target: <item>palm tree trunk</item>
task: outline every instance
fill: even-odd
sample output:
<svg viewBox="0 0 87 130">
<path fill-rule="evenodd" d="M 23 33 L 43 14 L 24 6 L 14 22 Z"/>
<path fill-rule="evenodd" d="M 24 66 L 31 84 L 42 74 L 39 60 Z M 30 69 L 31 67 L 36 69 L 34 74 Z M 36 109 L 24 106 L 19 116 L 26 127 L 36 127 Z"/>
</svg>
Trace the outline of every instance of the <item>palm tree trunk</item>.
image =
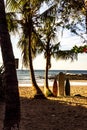
<svg viewBox="0 0 87 130">
<path fill-rule="evenodd" d="M 53 96 L 53 93 L 50 91 L 48 81 L 48 76 L 49 64 L 49 56 L 47 56 L 46 60 L 46 64 L 45 77 L 45 81 L 44 88 L 44 92 L 46 96 Z"/>
<path fill-rule="evenodd" d="M 4 0 L 0 0 L 0 42 L 2 54 L 3 62 L 5 69 L 5 84 L 6 82 L 5 91 L 6 96 L 5 100 L 6 104 L 5 107 L 5 111 L 4 128 L 6 130 L 11 130 L 11 127 L 12 129 L 14 125 L 19 125 L 20 117 L 20 102 L 19 98 L 18 83 L 17 78 L 15 65 L 15 61 L 14 57 L 11 43 L 10 36 L 8 32 L 6 20 L 5 9 L 4 4 Z"/>
<path fill-rule="evenodd" d="M 32 28 L 32 18 L 29 18 L 28 22 L 29 20 L 29 26 L 28 24 L 29 30 L 29 34 L 28 32 L 29 36 L 29 43 L 28 47 L 29 55 L 29 61 L 30 73 L 32 82 L 32 86 L 35 92 L 34 98 L 35 97 L 36 98 L 40 98 L 38 97 L 42 98 L 46 98 L 45 97 L 44 95 L 38 86 L 36 82 L 34 72 L 32 59 L 31 48 L 31 42 Z"/>
<path fill-rule="evenodd" d="M 48 96 L 53 96 L 53 95 L 49 88 L 48 81 L 48 71 L 50 67 L 50 56 L 49 45 L 49 41 L 48 39 L 46 54 L 47 52 L 46 61 L 46 65 L 45 78 L 44 91 L 45 95 Z"/>
<path fill-rule="evenodd" d="M 49 66 L 48 61 L 48 56 L 46 59 L 46 64 L 45 77 L 45 88 L 48 89 L 48 64 Z"/>
</svg>

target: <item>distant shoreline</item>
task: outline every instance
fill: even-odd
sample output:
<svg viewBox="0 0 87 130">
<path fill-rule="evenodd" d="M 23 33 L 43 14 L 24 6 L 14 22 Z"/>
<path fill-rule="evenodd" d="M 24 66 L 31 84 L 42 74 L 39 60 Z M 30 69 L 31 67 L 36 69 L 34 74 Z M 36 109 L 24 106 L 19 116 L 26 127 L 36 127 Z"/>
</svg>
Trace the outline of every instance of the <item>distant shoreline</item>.
<svg viewBox="0 0 87 130">
<path fill-rule="evenodd" d="M 87 80 L 87 74 L 66 74 L 66 78 L 70 79 L 71 80 Z"/>
<path fill-rule="evenodd" d="M 57 78 L 58 80 L 58 76 L 60 72 L 64 73 L 66 75 L 65 79 L 68 78 L 69 80 L 87 80 L 87 70 L 85 71 L 79 70 L 81 71 L 76 70 L 68 71 L 68 69 L 65 73 L 65 70 L 49 70 L 48 77 L 49 86 L 53 86 L 54 79 Z M 31 86 L 32 84 L 30 76 L 30 72 L 27 70 L 22 70 L 24 71 L 20 70 L 17 70 L 17 72 L 18 82 L 20 86 Z M 45 81 L 44 72 L 46 70 L 35 70 L 35 77 L 36 81 L 39 86 L 44 86 L 44 79 Z M 72 81 L 74 82 L 76 81 Z"/>
</svg>

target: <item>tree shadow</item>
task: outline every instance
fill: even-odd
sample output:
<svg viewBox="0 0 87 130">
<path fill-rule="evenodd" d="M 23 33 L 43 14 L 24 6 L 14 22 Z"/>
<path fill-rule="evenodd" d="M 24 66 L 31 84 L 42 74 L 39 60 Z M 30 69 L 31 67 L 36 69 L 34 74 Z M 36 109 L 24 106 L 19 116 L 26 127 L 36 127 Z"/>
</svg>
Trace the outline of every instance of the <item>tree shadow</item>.
<svg viewBox="0 0 87 130">
<path fill-rule="evenodd" d="M 5 112 L 5 103 L 1 101 L 0 102 L 0 130 L 4 129 L 3 128 L 3 124 Z"/>
<path fill-rule="evenodd" d="M 87 98 L 75 97 L 67 97 L 68 98 L 63 97 L 54 98 L 44 99 L 35 99 L 24 97 L 20 97 L 21 109 L 21 113 L 20 130 L 55 130 L 86 130 L 87 128 L 87 104 L 86 102 Z M 5 115 L 5 103 L 1 102 L 3 103 L 0 103 L 0 130 L 2 130 L 3 126 L 3 123 Z M 85 100 L 85 104 L 84 101 L 81 100 Z M 62 99 L 64 98 L 64 100 Z"/>
<path fill-rule="evenodd" d="M 47 99 L 34 99 L 22 98 L 22 97 L 20 98 L 21 102 L 21 115 L 20 130 L 53 130 L 72 130 L 86 130 L 87 128 L 87 104 L 82 103 L 77 104 L 76 102 L 72 102 L 62 101 L 56 100 L 57 98 L 53 98 L 55 99 L 54 101 L 52 98 L 45 100 Z M 76 97 L 77 102 L 80 98 Z"/>
</svg>

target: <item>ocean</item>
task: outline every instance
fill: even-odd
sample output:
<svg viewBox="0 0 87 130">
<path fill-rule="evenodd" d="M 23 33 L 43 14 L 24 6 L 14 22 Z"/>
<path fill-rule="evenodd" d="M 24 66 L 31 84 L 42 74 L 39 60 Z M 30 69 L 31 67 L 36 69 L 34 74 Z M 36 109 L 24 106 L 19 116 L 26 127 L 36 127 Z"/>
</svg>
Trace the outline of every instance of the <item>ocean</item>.
<svg viewBox="0 0 87 130">
<path fill-rule="evenodd" d="M 21 70 L 17 69 L 17 74 L 18 82 L 19 86 L 31 86 L 31 84 L 30 71 L 28 70 L 22 70 L 24 69 Z M 54 81 L 54 77 L 60 73 L 60 72 L 74 74 L 87 74 L 87 70 L 49 70 L 49 71 L 48 75 L 49 79 L 48 81 L 50 86 L 52 86 L 52 85 Z M 36 81 L 39 86 L 43 86 L 44 84 L 44 80 L 45 70 L 36 70 L 34 71 L 35 75 Z M 73 84 L 77 85 L 81 84 L 79 85 L 83 84 L 81 85 L 87 85 L 87 82 L 72 82 L 72 85 L 75 85 Z"/>
</svg>

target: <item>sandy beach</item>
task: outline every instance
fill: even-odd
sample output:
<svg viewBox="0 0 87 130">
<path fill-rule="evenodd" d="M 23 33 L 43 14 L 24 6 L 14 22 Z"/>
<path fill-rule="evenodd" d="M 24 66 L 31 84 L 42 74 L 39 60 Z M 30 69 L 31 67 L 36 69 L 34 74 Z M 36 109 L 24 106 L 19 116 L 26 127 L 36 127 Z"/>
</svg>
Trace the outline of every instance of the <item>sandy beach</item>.
<svg viewBox="0 0 87 130">
<path fill-rule="evenodd" d="M 21 117 L 20 126 L 20 130 L 87 130 L 87 86 L 77 85 L 72 85 L 70 91 L 71 96 L 67 97 L 66 96 L 60 97 L 55 97 L 57 98 L 51 97 L 46 100 L 47 99 L 32 99 L 32 87 L 28 87 L 24 86 L 24 87 L 19 86 L 20 99 L 21 105 Z M 2 130 L 3 125 L 4 113 L 4 103 L 0 103 L 0 130 Z M 74 95 L 79 94 L 81 95 L 81 97 L 77 96 Z M 43 91 L 43 87 L 40 87 L 42 91 Z M 52 87 L 49 88 L 52 90 Z"/>
</svg>

